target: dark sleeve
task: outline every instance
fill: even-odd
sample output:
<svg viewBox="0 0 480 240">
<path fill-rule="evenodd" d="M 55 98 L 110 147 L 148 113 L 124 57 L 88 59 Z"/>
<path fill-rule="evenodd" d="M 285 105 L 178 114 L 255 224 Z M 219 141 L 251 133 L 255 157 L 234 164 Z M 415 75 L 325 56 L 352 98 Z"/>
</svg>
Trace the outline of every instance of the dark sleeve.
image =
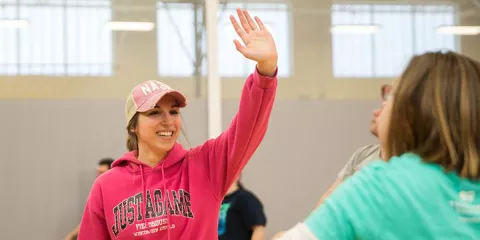
<svg viewBox="0 0 480 240">
<path fill-rule="evenodd" d="M 251 228 L 255 226 L 265 226 L 267 221 L 266 216 L 264 212 L 263 206 L 259 199 L 253 194 L 245 190 L 240 198 L 239 197 L 240 202 L 238 203 L 241 208 L 242 219 L 247 227 Z"/>
</svg>

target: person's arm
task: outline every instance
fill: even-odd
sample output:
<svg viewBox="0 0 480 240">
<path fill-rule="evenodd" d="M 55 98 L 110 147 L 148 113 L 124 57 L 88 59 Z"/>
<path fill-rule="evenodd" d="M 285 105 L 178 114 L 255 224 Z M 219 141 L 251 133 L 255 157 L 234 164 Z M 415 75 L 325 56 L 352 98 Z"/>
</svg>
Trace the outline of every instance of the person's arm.
<svg viewBox="0 0 480 240">
<path fill-rule="evenodd" d="M 202 145 L 196 148 L 192 152 L 200 159 L 196 162 L 203 168 L 217 198 L 223 198 L 228 189 L 237 178 L 263 139 L 266 132 L 275 97 L 276 93 L 277 79 L 277 53 L 275 48 L 275 44 L 271 35 L 258 18 L 257 20 L 260 30 L 256 31 L 241 29 L 235 19 L 231 19 L 235 29 L 247 46 L 243 47 L 236 40 L 235 44 L 237 48 L 244 56 L 257 62 L 257 66 L 254 72 L 248 78 L 245 83 L 243 88 L 237 113 L 227 129 L 215 139 L 211 139 Z M 244 26 L 248 24 L 242 12 L 240 10 L 239 15 Z"/>
<path fill-rule="evenodd" d="M 319 207 L 332 192 L 342 183 L 344 179 L 354 174 L 356 165 L 358 162 L 359 157 L 361 157 L 362 151 L 363 148 L 360 148 L 353 154 L 338 174 L 336 180 L 322 196 L 315 206 L 315 209 Z"/>
<path fill-rule="evenodd" d="M 376 230 L 370 226 L 374 226 L 383 218 L 385 209 L 381 206 L 386 206 L 388 197 L 388 186 L 384 184 L 391 181 L 384 181 L 385 175 L 382 171 L 385 163 L 378 163 L 367 167 L 355 174 L 337 188 L 324 203 L 307 217 L 304 222 L 298 224 L 283 235 L 278 240 L 300 239 L 325 240 L 341 240 L 356 239 L 359 230 L 369 229 L 374 232 Z"/>
<path fill-rule="evenodd" d="M 321 197 L 320 199 L 317 203 L 315 207 L 316 210 L 323 202 L 324 202 L 326 198 L 330 196 L 330 195 L 343 181 L 343 179 L 337 178 L 337 179 L 329 188 Z"/>
<path fill-rule="evenodd" d="M 264 240 L 264 233 L 265 227 L 267 223 L 267 219 L 264 211 L 263 206 L 259 199 L 252 193 L 245 190 L 236 200 L 240 208 L 240 212 L 244 225 L 252 229 L 252 235 L 251 240 Z"/>
<path fill-rule="evenodd" d="M 315 209 L 319 207 L 332 192 L 346 179 L 351 176 L 357 171 L 358 167 L 368 155 L 370 150 L 375 145 L 370 145 L 363 147 L 356 150 L 355 152 L 350 158 L 345 165 L 338 174 L 336 180 L 322 196 L 315 206 Z"/>
<path fill-rule="evenodd" d="M 363 151 L 364 151 L 366 147 L 362 147 L 362 148 L 357 149 L 337 175 L 337 179 L 321 197 L 317 203 L 314 209 L 316 209 L 320 207 L 323 203 L 340 184 L 347 178 L 355 173 L 355 170 L 360 158 L 362 157 Z M 279 239 L 286 234 L 286 231 L 283 231 L 276 233 L 272 239 Z M 303 227 L 302 225 L 298 225 L 297 227 Z"/>
<path fill-rule="evenodd" d="M 100 240 L 110 240 L 109 229 L 106 224 L 103 207 L 103 199 L 101 187 L 96 181 L 93 186 L 87 201 L 81 222 L 78 236 L 77 240 L 89 240 L 93 239 Z"/>
<path fill-rule="evenodd" d="M 252 227 L 253 231 L 252 235 L 251 240 L 264 240 L 265 236 L 265 227 L 260 225 L 259 225 Z"/>
<path fill-rule="evenodd" d="M 63 239 L 68 240 L 73 240 L 74 238 L 74 237 L 78 236 L 78 232 L 79 232 L 80 225 L 78 225 Z"/>
<path fill-rule="evenodd" d="M 319 240 L 308 228 L 304 223 L 299 223 L 287 231 L 284 231 L 280 232 L 273 236 L 272 240 Z"/>
<path fill-rule="evenodd" d="M 338 174 L 337 177 L 336 181 L 331 185 L 327 191 L 323 193 L 316 205 L 314 209 L 316 209 L 322 205 L 323 203 L 330 195 L 343 181 L 346 177 L 353 175 L 355 167 L 355 163 L 356 163 L 358 158 L 361 153 L 361 149 L 357 149 L 357 150 L 350 158 Z M 272 239 L 279 239 L 285 235 L 287 231 L 283 231 L 276 233 Z M 301 226 L 300 224 L 296 227 Z"/>
</svg>

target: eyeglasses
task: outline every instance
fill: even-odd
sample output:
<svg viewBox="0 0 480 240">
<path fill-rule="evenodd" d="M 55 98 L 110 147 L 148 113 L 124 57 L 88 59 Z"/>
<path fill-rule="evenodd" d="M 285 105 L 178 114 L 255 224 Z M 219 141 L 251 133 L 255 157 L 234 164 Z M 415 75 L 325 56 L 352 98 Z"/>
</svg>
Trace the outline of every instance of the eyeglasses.
<svg viewBox="0 0 480 240">
<path fill-rule="evenodd" d="M 383 101 L 387 101 L 391 99 L 392 95 L 392 86 L 388 85 L 383 85 L 381 91 L 383 92 L 381 93 L 382 99 Z"/>
<path fill-rule="evenodd" d="M 383 101 L 387 102 L 385 101 L 390 101 L 391 100 L 393 96 L 393 92 L 391 91 L 389 91 L 385 96 L 384 94 Z"/>
</svg>

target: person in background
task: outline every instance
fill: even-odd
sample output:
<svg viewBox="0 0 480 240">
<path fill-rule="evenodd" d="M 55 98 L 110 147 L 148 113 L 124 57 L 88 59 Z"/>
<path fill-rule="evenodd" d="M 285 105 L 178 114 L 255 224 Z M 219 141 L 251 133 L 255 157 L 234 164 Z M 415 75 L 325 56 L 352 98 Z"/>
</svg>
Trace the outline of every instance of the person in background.
<svg viewBox="0 0 480 240">
<path fill-rule="evenodd" d="M 218 228 L 218 240 L 264 240 L 264 233 L 267 220 L 263 208 L 261 201 L 251 192 L 244 188 L 244 187 L 239 178 L 229 189 L 222 203 L 220 210 Z"/>
<path fill-rule="evenodd" d="M 114 161 L 114 159 L 112 158 L 102 158 L 98 163 L 97 173 L 97 177 L 109 170 L 110 170 Z"/>
<path fill-rule="evenodd" d="M 357 149 L 337 175 L 337 179 L 335 181 L 320 198 L 315 207 L 315 209 L 319 207 L 324 201 L 341 183 L 354 174 L 370 162 L 374 160 L 382 159 L 380 144 L 370 144 Z M 369 131 L 374 137 L 378 139 L 378 131 L 377 120 L 387 99 L 389 99 L 391 90 L 391 85 L 384 84 L 380 89 L 380 93 L 382 101 L 382 106 L 374 111 L 373 113 Z M 285 232 L 286 231 L 282 231 L 275 234 L 274 238 L 282 237 Z"/>
<path fill-rule="evenodd" d="M 318 202 L 316 208 L 320 206 L 323 202 L 337 186 L 349 177 L 373 160 L 382 159 L 382 152 L 379 144 L 371 144 L 362 147 L 356 150 L 342 169 L 338 174 L 336 180 L 330 187 L 322 196 Z M 378 127 L 377 120 L 382 111 L 383 105 L 390 97 L 391 85 L 382 85 L 381 90 L 382 106 L 374 111 L 371 122 L 369 132 L 378 139 Z"/>
<path fill-rule="evenodd" d="M 99 160 L 97 170 L 97 175 L 95 176 L 99 177 L 102 174 L 111 169 L 111 166 L 114 160 L 113 158 L 103 158 Z M 77 227 L 70 232 L 64 239 L 67 240 L 76 240 L 77 238 L 80 226 L 81 225 L 77 225 Z"/>
<path fill-rule="evenodd" d="M 480 63 L 464 55 L 451 52 L 429 52 L 413 57 L 399 80 L 394 82 L 392 98 L 388 99 L 378 120 L 378 134 L 385 161 L 373 161 L 338 186 L 327 199 L 304 220 L 277 239 L 282 240 L 344 240 L 363 239 L 380 240 L 419 239 L 425 240 L 446 239 L 480 240 L 480 151 Z"/>
</svg>

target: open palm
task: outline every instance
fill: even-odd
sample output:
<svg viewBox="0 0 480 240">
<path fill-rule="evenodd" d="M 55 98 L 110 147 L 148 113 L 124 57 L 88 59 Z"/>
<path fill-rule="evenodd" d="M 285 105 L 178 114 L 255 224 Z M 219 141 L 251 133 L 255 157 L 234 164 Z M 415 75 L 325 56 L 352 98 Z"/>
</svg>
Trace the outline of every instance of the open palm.
<svg viewBox="0 0 480 240">
<path fill-rule="evenodd" d="M 235 30 L 245 45 L 244 47 L 238 40 L 234 40 L 235 45 L 237 50 L 247 58 L 257 62 L 276 62 L 278 55 L 274 40 L 271 34 L 266 28 L 262 21 L 256 16 L 254 21 L 246 10 L 237 9 L 237 12 L 241 25 L 237 21 L 234 16 L 230 16 L 230 19 Z"/>
</svg>

